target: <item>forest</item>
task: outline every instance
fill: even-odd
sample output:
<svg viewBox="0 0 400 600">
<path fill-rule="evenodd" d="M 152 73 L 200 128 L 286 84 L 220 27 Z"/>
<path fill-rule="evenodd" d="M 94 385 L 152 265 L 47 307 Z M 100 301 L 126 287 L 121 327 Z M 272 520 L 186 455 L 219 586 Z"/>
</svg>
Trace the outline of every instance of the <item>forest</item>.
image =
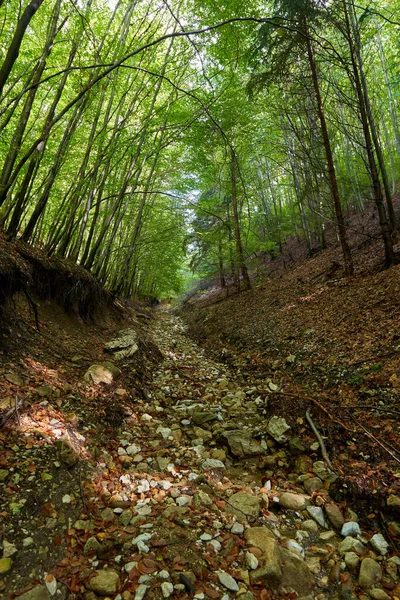
<svg viewBox="0 0 400 600">
<path fill-rule="evenodd" d="M 286 0 L 262 2 L 183 2 L 171 6 L 167 1 L 113 2 L 89 0 L 45 2 L 2 2 L 0 94 L 1 225 L 7 235 L 44 249 L 47 255 L 65 257 L 92 271 L 104 286 L 121 296 L 159 296 L 179 293 L 193 276 L 214 278 L 250 288 L 249 272 L 265 253 L 277 257 L 289 236 L 302 237 L 309 254 L 324 248 L 326 227 L 334 227 L 341 246 L 345 273 L 355 272 L 344 218 L 351 211 L 363 212 L 370 202 L 376 206 L 386 267 L 395 263 L 396 214 L 392 198 L 399 180 L 400 156 L 399 96 L 400 80 L 399 4 L 395 0 L 365 3 L 363 7 L 348 1 Z"/>
<path fill-rule="evenodd" d="M 0 599 L 16 600 L 400 600 L 400 0 L 0 0 Z"/>
</svg>

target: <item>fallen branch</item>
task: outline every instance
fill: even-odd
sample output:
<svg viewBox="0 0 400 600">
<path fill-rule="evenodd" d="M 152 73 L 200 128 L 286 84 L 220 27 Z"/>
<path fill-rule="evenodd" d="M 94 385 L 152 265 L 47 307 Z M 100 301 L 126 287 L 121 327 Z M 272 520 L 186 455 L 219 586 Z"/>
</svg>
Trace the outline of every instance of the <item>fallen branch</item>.
<svg viewBox="0 0 400 600">
<path fill-rule="evenodd" d="M 19 410 L 23 405 L 23 400 L 18 400 L 17 396 L 15 400 L 15 405 L 5 410 L 1 416 L 0 421 L 0 428 L 2 427 L 10 420 L 14 417 L 19 425 L 20 421 L 19 416 Z"/>
<path fill-rule="evenodd" d="M 335 419 L 323 405 L 315 399 L 311 397 L 307 396 L 299 396 L 298 394 L 290 393 L 291 392 L 276 391 L 272 392 L 271 390 L 261 392 L 261 393 L 268 394 L 277 394 L 295 398 L 295 399 L 309 401 L 313 403 L 328 416 L 331 421 L 339 425 L 344 429 L 352 433 L 354 432 L 339 420 Z"/>
<path fill-rule="evenodd" d="M 383 442 L 382 442 L 377 438 L 365 427 L 351 415 L 347 409 L 345 410 L 349 413 L 349 417 L 364 431 L 366 435 L 386 451 L 396 462 L 400 464 L 400 459 L 395 456 L 392 451 L 388 449 Z"/>
<path fill-rule="evenodd" d="M 319 432 L 310 415 L 310 413 L 309 408 L 306 412 L 306 418 L 317 439 L 320 446 L 322 455 L 325 461 L 329 467 L 333 472 L 333 467 L 326 450 L 325 444 Z"/>
</svg>

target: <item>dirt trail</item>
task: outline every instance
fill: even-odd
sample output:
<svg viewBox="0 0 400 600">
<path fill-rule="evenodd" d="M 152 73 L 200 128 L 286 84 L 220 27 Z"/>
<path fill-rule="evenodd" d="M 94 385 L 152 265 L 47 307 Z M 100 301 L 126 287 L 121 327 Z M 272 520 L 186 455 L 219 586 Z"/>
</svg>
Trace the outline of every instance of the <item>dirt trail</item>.
<svg viewBox="0 0 400 600">
<path fill-rule="evenodd" d="M 22 591 L 21 584 L 35 586 L 20 597 L 24 600 L 79 599 L 147 600 L 166 598 L 225 599 L 309 598 L 324 599 L 365 597 L 383 600 L 400 597 L 398 574 L 400 563 L 394 548 L 400 498 L 392 496 L 390 529 L 380 530 L 373 519 L 369 528 L 358 522 L 357 507 L 335 504 L 328 494 L 338 476 L 325 465 L 314 435 L 303 427 L 300 437 L 277 412 L 268 412 L 267 397 L 255 387 L 236 380 L 228 367 L 214 360 L 188 337 L 181 319 L 160 309 L 150 327 L 154 341 L 164 356 L 143 388 L 145 398 L 112 384 L 115 411 L 123 410 L 122 422 L 112 429 L 93 423 L 96 405 L 82 402 L 79 422 L 74 425 L 81 444 L 80 461 L 66 454 L 65 434 L 68 429 L 61 419 L 52 426 L 61 432 L 61 464 L 46 465 L 31 482 L 31 491 L 44 485 L 48 473 L 51 484 L 37 509 L 42 520 L 35 522 L 35 510 L 26 515 L 20 502 L 21 511 L 5 522 L 3 540 L 4 595 Z M 47 539 L 46 561 L 30 575 L 27 566 Z M 122 378 L 140 367 L 128 357 L 118 362 Z M 63 547 L 65 537 L 66 547 L 62 560 L 51 560 L 52 543 Z M 44 449 L 51 456 L 55 436 L 49 432 Z M 82 398 L 93 395 L 94 383 L 81 388 Z M 59 533 L 53 534 L 57 521 L 63 523 Z M 64 481 L 61 497 L 54 491 Z M 51 573 L 45 582 L 45 566 Z M 257 387 L 265 390 L 265 381 Z"/>
</svg>

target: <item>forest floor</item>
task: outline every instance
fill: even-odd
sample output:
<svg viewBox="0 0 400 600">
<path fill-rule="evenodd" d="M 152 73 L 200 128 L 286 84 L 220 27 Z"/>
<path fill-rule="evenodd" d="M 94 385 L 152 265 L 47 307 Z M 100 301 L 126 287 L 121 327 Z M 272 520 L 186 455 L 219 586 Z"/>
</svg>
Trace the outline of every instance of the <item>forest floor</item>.
<svg viewBox="0 0 400 600">
<path fill-rule="evenodd" d="M 109 598 L 115 600 L 176 598 L 259 599 L 400 599 L 400 447 L 399 438 L 400 390 L 399 267 L 373 274 L 359 274 L 351 280 L 325 278 L 332 257 L 325 253 L 246 292 L 226 299 L 220 290 L 191 299 L 180 312 L 131 306 L 111 312 L 95 325 L 86 325 L 46 300 L 38 302 L 39 332 L 29 304 L 20 296 L 10 308 L 10 322 L 2 331 L 0 382 L 0 510 L 1 524 L 0 597 L 30 600 Z M 316 436 L 306 416 L 307 408 L 317 432 Z M 132 355 L 117 358 L 121 348 Z M 120 339 L 105 350 L 107 342 Z"/>
</svg>

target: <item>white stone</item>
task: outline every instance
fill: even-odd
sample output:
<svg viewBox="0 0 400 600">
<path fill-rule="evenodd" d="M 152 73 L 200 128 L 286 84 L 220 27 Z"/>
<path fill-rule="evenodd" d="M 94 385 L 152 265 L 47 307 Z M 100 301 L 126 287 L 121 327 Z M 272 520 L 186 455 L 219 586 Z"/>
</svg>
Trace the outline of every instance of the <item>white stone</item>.
<svg viewBox="0 0 400 600">
<path fill-rule="evenodd" d="M 389 546 L 388 542 L 385 539 L 382 534 L 378 533 L 379 534 L 375 534 L 371 539 L 370 542 L 375 551 L 382 555 L 383 555 L 387 554 Z"/>
<path fill-rule="evenodd" d="M 361 531 L 359 526 L 357 522 L 351 521 L 348 522 L 344 523 L 341 530 L 341 535 L 344 537 L 361 535 Z"/>
<path fill-rule="evenodd" d="M 143 600 L 150 586 L 142 584 L 140 584 L 137 589 L 134 598 L 134 600 Z"/>
<path fill-rule="evenodd" d="M 164 598 L 169 598 L 173 592 L 174 588 L 171 582 L 164 581 L 161 585 L 161 590 Z"/>
<path fill-rule="evenodd" d="M 62 497 L 62 502 L 66 504 L 70 504 L 72 500 L 72 497 L 69 495 L 67 494 Z"/>
<path fill-rule="evenodd" d="M 126 453 L 131 456 L 132 456 L 139 453 L 141 451 L 141 447 L 134 444 L 130 445 L 126 448 Z"/>
<path fill-rule="evenodd" d="M 234 578 L 225 572 L 225 571 L 220 570 L 218 571 L 217 572 L 218 578 L 220 583 L 229 590 L 233 592 L 237 592 L 239 589 L 239 587 L 237 583 Z"/>
<path fill-rule="evenodd" d="M 176 499 L 176 504 L 179 506 L 185 506 L 189 504 L 189 499 L 185 496 L 181 496 Z"/>
<path fill-rule="evenodd" d="M 240 535 L 243 534 L 244 530 L 244 526 L 240 523 L 235 522 L 232 526 L 231 529 L 231 533 L 236 535 Z"/>
<path fill-rule="evenodd" d="M 250 552 L 247 552 L 246 555 L 246 565 L 249 570 L 253 570 L 257 568 L 259 564 L 259 562 L 256 556 Z"/>
<path fill-rule="evenodd" d="M 163 580 L 169 579 L 170 575 L 168 571 L 167 570 L 163 570 L 159 572 L 158 575 L 161 579 L 165 579 Z"/>
<path fill-rule="evenodd" d="M 221 550 L 221 543 L 217 540 L 214 539 L 209 542 L 214 548 L 217 553 Z"/>
</svg>

